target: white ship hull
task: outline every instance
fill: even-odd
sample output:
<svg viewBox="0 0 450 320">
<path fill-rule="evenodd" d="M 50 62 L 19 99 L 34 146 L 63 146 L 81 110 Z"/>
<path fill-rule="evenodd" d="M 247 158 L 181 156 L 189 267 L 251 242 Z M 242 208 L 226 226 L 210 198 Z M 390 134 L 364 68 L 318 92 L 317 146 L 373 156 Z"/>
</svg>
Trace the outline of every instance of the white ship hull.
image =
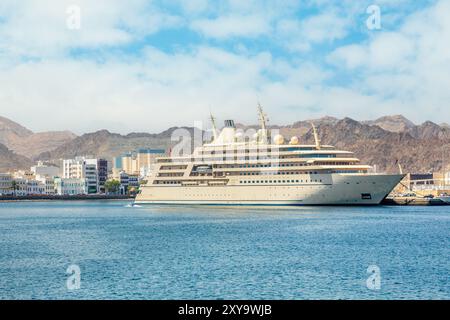
<svg viewBox="0 0 450 320">
<path fill-rule="evenodd" d="M 405 175 L 390 175 L 368 174 L 361 175 L 343 174 L 326 174 L 317 176 L 315 180 L 323 182 L 267 184 L 258 184 L 246 185 L 233 182 L 227 185 L 217 186 L 183 186 L 169 185 L 165 186 L 153 185 L 143 186 L 142 190 L 135 200 L 135 204 L 153 204 L 228 205 L 377 205 L 384 199 L 401 180 Z M 284 176 L 285 181 L 295 181 L 295 176 Z"/>
</svg>

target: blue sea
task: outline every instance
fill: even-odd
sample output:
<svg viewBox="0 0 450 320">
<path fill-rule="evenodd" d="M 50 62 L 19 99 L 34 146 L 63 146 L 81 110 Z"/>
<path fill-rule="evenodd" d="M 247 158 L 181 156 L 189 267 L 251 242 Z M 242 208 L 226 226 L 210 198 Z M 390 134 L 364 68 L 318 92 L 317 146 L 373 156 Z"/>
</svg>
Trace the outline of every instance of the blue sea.
<svg viewBox="0 0 450 320">
<path fill-rule="evenodd" d="M 154 206 L 132 207 L 129 202 L 109 201 L 75 202 L 32 202 L 0 203 L 0 299 L 450 299 L 450 207 L 212 207 L 190 206 Z"/>
</svg>

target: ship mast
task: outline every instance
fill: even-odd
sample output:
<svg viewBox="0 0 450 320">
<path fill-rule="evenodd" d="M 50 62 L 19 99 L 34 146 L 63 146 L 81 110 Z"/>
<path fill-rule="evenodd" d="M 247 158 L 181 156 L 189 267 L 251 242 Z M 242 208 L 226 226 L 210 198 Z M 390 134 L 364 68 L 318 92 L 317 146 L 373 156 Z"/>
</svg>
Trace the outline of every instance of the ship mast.
<svg viewBox="0 0 450 320">
<path fill-rule="evenodd" d="M 215 120 L 216 120 L 214 116 L 213 116 L 211 112 L 210 113 L 210 120 L 212 125 L 214 141 L 216 141 L 218 137 L 216 124 Z"/>
<path fill-rule="evenodd" d="M 259 120 L 261 128 L 261 132 L 260 141 L 258 141 L 258 142 L 266 144 L 268 143 L 267 124 L 268 118 L 267 120 L 267 116 L 263 111 L 261 104 L 258 101 L 258 105 L 257 105 Z"/>
<path fill-rule="evenodd" d="M 320 142 L 321 142 L 318 136 L 316 128 L 313 122 L 311 122 L 312 127 L 313 131 L 314 138 L 315 142 L 316 149 L 319 150 L 321 149 L 321 145 Z"/>
</svg>

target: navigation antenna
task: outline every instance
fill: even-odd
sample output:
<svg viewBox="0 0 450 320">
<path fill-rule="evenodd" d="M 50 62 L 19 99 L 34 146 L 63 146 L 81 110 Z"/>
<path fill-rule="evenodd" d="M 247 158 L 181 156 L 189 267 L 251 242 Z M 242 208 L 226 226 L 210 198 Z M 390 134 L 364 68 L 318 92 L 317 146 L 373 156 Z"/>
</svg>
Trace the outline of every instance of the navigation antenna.
<svg viewBox="0 0 450 320">
<path fill-rule="evenodd" d="M 260 142 L 267 143 L 268 141 L 267 127 L 267 123 L 268 119 L 266 114 L 263 111 L 261 104 L 258 101 L 258 105 L 257 105 L 259 120 L 261 128 L 261 133 Z"/>
<path fill-rule="evenodd" d="M 316 128 L 313 122 L 311 122 L 312 127 L 313 131 L 314 138 L 315 142 L 316 149 L 319 150 L 321 149 L 321 145 L 320 142 L 321 142 L 318 136 Z"/>
<path fill-rule="evenodd" d="M 210 120 L 212 124 L 213 133 L 214 141 L 217 140 L 218 137 L 216 124 L 215 120 L 216 120 L 214 116 L 213 116 L 211 112 L 210 113 Z"/>
</svg>

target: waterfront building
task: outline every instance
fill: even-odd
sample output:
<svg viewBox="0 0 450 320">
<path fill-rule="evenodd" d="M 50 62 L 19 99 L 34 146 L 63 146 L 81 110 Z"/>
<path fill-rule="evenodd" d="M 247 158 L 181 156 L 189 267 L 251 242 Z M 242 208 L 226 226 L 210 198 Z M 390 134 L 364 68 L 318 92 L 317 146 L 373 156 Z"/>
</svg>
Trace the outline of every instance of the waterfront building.
<svg viewBox="0 0 450 320">
<path fill-rule="evenodd" d="M 28 180 L 24 178 L 14 178 L 14 193 L 12 193 L 16 196 L 27 196 L 28 194 Z"/>
<path fill-rule="evenodd" d="M 69 159 L 63 160 L 63 179 L 86 179 L 87 185 L 87 192 L 91 194 L 92 193 L 97 193 L 99 189 L 98 168 L 98 160 L 93 158 L 83 157 L 77 157 L 74 159 Z"/>
<path fill-rule="evenodd" d="M 53 195 L 57 192 L 55 190 L 54 177 L 52 177 L 44 175 L 37 175 L 36 178 L 36 180 L 40 182 L 44 187 L 44 194 L 47 195 Z"/>
<path fill-rule="evenodd" d="M 128 177 L 128 188 L 139 188 L 139 183 L 140 179 L 138 174 L 129 174 Z"/>
<path fill-rule="evenodd" d="M 45 184 L 44 184 L 37 180 L 27 180 L 27 189 L 26 194 L 29 195 L 42 195 L 46 194 L 46 191 Z"/>
<path fill-rule="evenodd" d="M 85 169 L 84 167 L 85 173 L 84 178 L 86 178 L 87 186 L 87 192 L 90 194 L 97 193 L 99 188 L 98 171 L 98 160 L 96 159 L 85 159 Z"/>
<path fill-rule="evenodd" d="M 412 192 L 417 194 L 421 196 L 430 195 L 437 196 L 444 193 L 450 194 L 450 172 L 435 172 L 433 173 L 415 173 L 407 174 L 404 183 L 407 188 L 402 192 Z"/>
<path fill-rule="evenodd" d="M 120 182 L 119 193 L 121 194 L 126 194 L 128 191 L 129 186 L 130 176 L 128 173 L 123 170 L 122 170 L 115 168 L 112 173 L 111 178 Z M 133 183 L 135 175 L 131 175 L 132 177 L 132 183 Z"/>
<path fill-rule="evenodd" d="M 54 185 L 53 178 L 48 176 L 38 175 L 35 176 L 29 172 L 20 170 L 13 173 L 0 174 L 0 194 L 5 195 L 23 196 L 32 195 L 49 195 L 55 193 L 54 189 Z"/>
<path fill-rule="evenodd" d="M 108 161 L 104 159 L 98 159 L 97 165 L 98 177 L 98 188 L 100 193 L 105 193 L 105 184 L 108 178 Z"/>
<path fill-rule="evenodd" d="M 126 153 L 117 158 L 114 159 L 114 168 L 122 170 L 129 174 L 136 175 L 140 175 L 141 179 L 147 176 L 156 162 L 156 158 L 163 156 L 165 154 L 165 150 L 161 149 L 154 149 L 142 148 L 135 151 Z"/>
<path fill-rule="evenodd" d="M 64 178 L 56 177 L 54 181 L 55 188 L 56 194 L 61 195 L 84 195 L 88 193 L 87 190 L 87 179 L 85 178 Z"/>
<path fill-rule="evenodd" d="M 0 195 L 9 195 L 13 194 L 13 178 L 11 174 L 9 173 L 0 173 Z"/>
</svg>

